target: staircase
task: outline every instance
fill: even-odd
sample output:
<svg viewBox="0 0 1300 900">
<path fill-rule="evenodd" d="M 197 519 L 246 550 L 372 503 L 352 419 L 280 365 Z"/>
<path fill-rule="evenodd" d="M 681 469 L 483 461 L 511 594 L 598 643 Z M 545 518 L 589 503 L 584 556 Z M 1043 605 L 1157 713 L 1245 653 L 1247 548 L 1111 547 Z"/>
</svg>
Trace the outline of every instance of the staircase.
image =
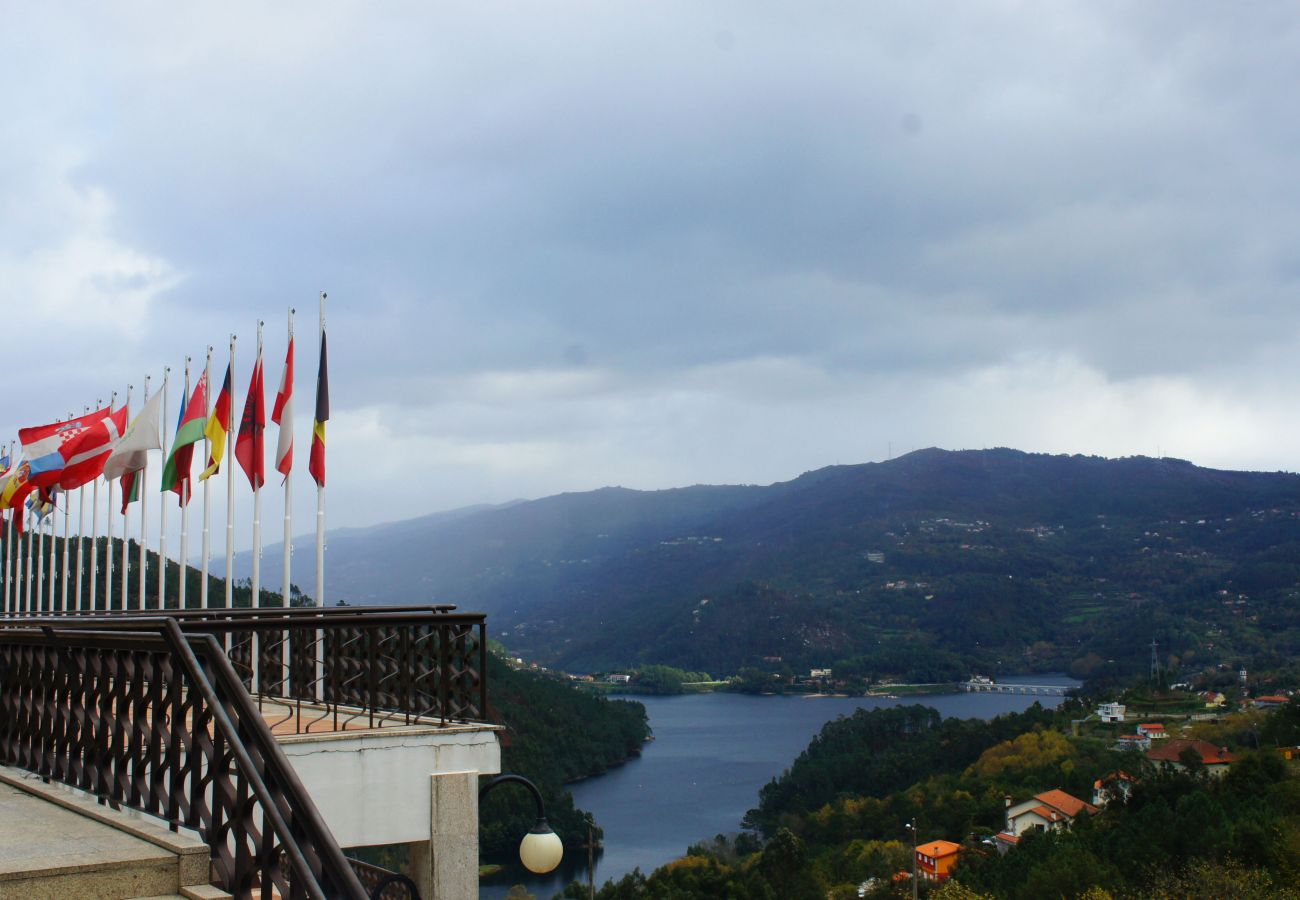
<svg viewBox="0 0 1300 900">
<path fill-rule="evenodd" d="M 115 811 L 65 787 L 46 784 L 39 778 L 9 767 L 0 767 L 0 897 L 32 900 L 62 900 L 66 898 L 101 898 L 105 900 L 126 900 L 130 898 L 187 898 L 191 900 L 229 900 L 231 895 L 210 885 L 209 847 L 195 835 L 172 831 L 139 815 L 124 811 Z"/>
</svg>

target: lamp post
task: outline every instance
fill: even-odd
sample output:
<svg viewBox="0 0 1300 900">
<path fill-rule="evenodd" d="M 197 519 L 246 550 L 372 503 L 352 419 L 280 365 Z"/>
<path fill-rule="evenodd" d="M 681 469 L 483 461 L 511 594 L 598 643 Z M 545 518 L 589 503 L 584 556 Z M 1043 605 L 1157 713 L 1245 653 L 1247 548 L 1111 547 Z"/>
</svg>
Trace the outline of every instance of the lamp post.
<svg viewBox="0 0 1300 900">
<path fill-rule="evenodd" d="M 918 896 L 919 887 L 917 865 L 917 851 L 916 847 L 918 839 L 917 834 L 915 817 L 913 817 L 910 823 L 905 823 L 905 827 L 910 831 L 912 848 L 911 852 L 912 862 L 912 894 L 913 900 L 917 900 Z"/>
<path fill-rule="evenodd" d="M 516 783 L 523 785 L 532 793 L 537 806 L 537 820 L 520 843 L 520 860 L 528 870 L 536 874 L 543 874 L 553 871 L 559 864 L 563 855 L 563 843 L 547 823 L 542 796 L 536 785 L 525 777 L 514 774 L 502 774 L 491 779 L 482 786 L 479 793 L 480 804 L 488 792 L 501 784 Z"/>
</svg>

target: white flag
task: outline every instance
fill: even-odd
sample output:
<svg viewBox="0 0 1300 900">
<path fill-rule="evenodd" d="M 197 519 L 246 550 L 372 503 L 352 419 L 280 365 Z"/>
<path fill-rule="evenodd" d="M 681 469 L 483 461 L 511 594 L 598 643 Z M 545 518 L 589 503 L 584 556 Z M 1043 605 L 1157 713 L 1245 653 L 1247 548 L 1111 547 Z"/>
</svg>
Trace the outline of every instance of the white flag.
<svg viewBox="0 0 1300 900">
<path fill-rule="evenodd" d="M 127 429 L 112 451 L 104 466 L 103 475 L 107 481 L 118 478 L 123 474 L 141 469 L 146 465 L 148 450 L 162 449 L 160 437 L 160 415 L 162 392 L 160 391 L 151 398 L 129 425 Z"/>
</svg>

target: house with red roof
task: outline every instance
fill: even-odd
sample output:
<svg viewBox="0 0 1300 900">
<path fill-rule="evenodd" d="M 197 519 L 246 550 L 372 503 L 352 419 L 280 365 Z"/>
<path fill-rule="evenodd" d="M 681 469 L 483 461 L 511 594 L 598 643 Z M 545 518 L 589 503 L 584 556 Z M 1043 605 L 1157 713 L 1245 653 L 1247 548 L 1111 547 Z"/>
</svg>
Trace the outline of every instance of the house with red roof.
<svg viewBox="0 0 1300 900">
<path fill-rule="evenodd" d="M 1286 705 L 1291 699 L 1284 695 L 1264 695 L 1255 698 L 1254 703 L 1257 708 L 1273 708 Z"/>
<path fill-rule="evenodd" d="M 935 882 L 942 882 L 948 879 L 957 862 L 961 849 L 961 845 L 947 840 L 936 840 L 915 847 L 917 871 L 920 879 Z"/>
<path fill-rule="evenodd" d="M 1153 740 L 1167 739 L 1169 736 L 1162 723 L 1144 723 L 1136 726 L 1136 730 L 1137 734 Z"/>
<path fill-rule="evenodd" d="M 1151 745 L 1151 739 L 1145 735 L 1137 734 L 1124 734 L 1118 736 L 1112 749 L 1121 750 L 1139 750 L 1144 751 L 1150 749 Z"/>
<path fill-rule="evenodd" d="M 1199 757 L 1208 774 L 1219 777 L 1226 773 L 1231 764 L 1237 760 L 1227 749 L 1202 740 L 1171 739 L 1146 752 L 1147 758 L 1159 767 L 1167 767 L 1177 771 L 1185 771 L 1186 767 L 1182 760 L 1184 752 L 1189 750 Z"/>
<path fill-rule="evenodd" d="M 1029 799 L 1013 805 L 1011 798 L 1006 799 L 1005 830 L 996 835 L 999 852 L 1005 852 L 1016 845 L 1024 834 L 1034 830 L 1048 831 L 1066 829 L 1081 815 L 1096 815 L 1100 810 L 1095 806 L 1058 789 L 1054 789 L 1040 793 Z"/>
</svg>

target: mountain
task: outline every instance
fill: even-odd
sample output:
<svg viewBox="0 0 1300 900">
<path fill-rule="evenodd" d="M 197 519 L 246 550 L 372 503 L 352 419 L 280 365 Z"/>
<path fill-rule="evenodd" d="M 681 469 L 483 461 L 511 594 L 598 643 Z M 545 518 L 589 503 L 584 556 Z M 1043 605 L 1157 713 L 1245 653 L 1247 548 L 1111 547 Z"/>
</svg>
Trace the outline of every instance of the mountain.
<svg viewBox="0 0 1300 900">
<path fill-rule="evenodd" d="M 1287 654 L 1300 648 L 1295 597 L 1300 594 L 1300 478 L 1293 474 L 1219 471 L 1172 459 L 1055 456 L 1010 450 L 950 451 L 929 448 L 883 463 L 828 467 L 770 486 L 703 486 L 648 492 L 609 488 L 336 533 L 329 537 L 329 598 L 356 602 L 450 602 L 489 613 L 494 633 L 515 650 L 581 671 L 653 661 L 724 673 L 742 668 L 840 664 L 841 671 L 947 678 L 976 665 L 994 669 L 1146 664 L 1153 635 L 1182 662 L 1243 653 Z M 263 576 L 276 585 L 279 551 L 267 548 Z"/>
</svg>

